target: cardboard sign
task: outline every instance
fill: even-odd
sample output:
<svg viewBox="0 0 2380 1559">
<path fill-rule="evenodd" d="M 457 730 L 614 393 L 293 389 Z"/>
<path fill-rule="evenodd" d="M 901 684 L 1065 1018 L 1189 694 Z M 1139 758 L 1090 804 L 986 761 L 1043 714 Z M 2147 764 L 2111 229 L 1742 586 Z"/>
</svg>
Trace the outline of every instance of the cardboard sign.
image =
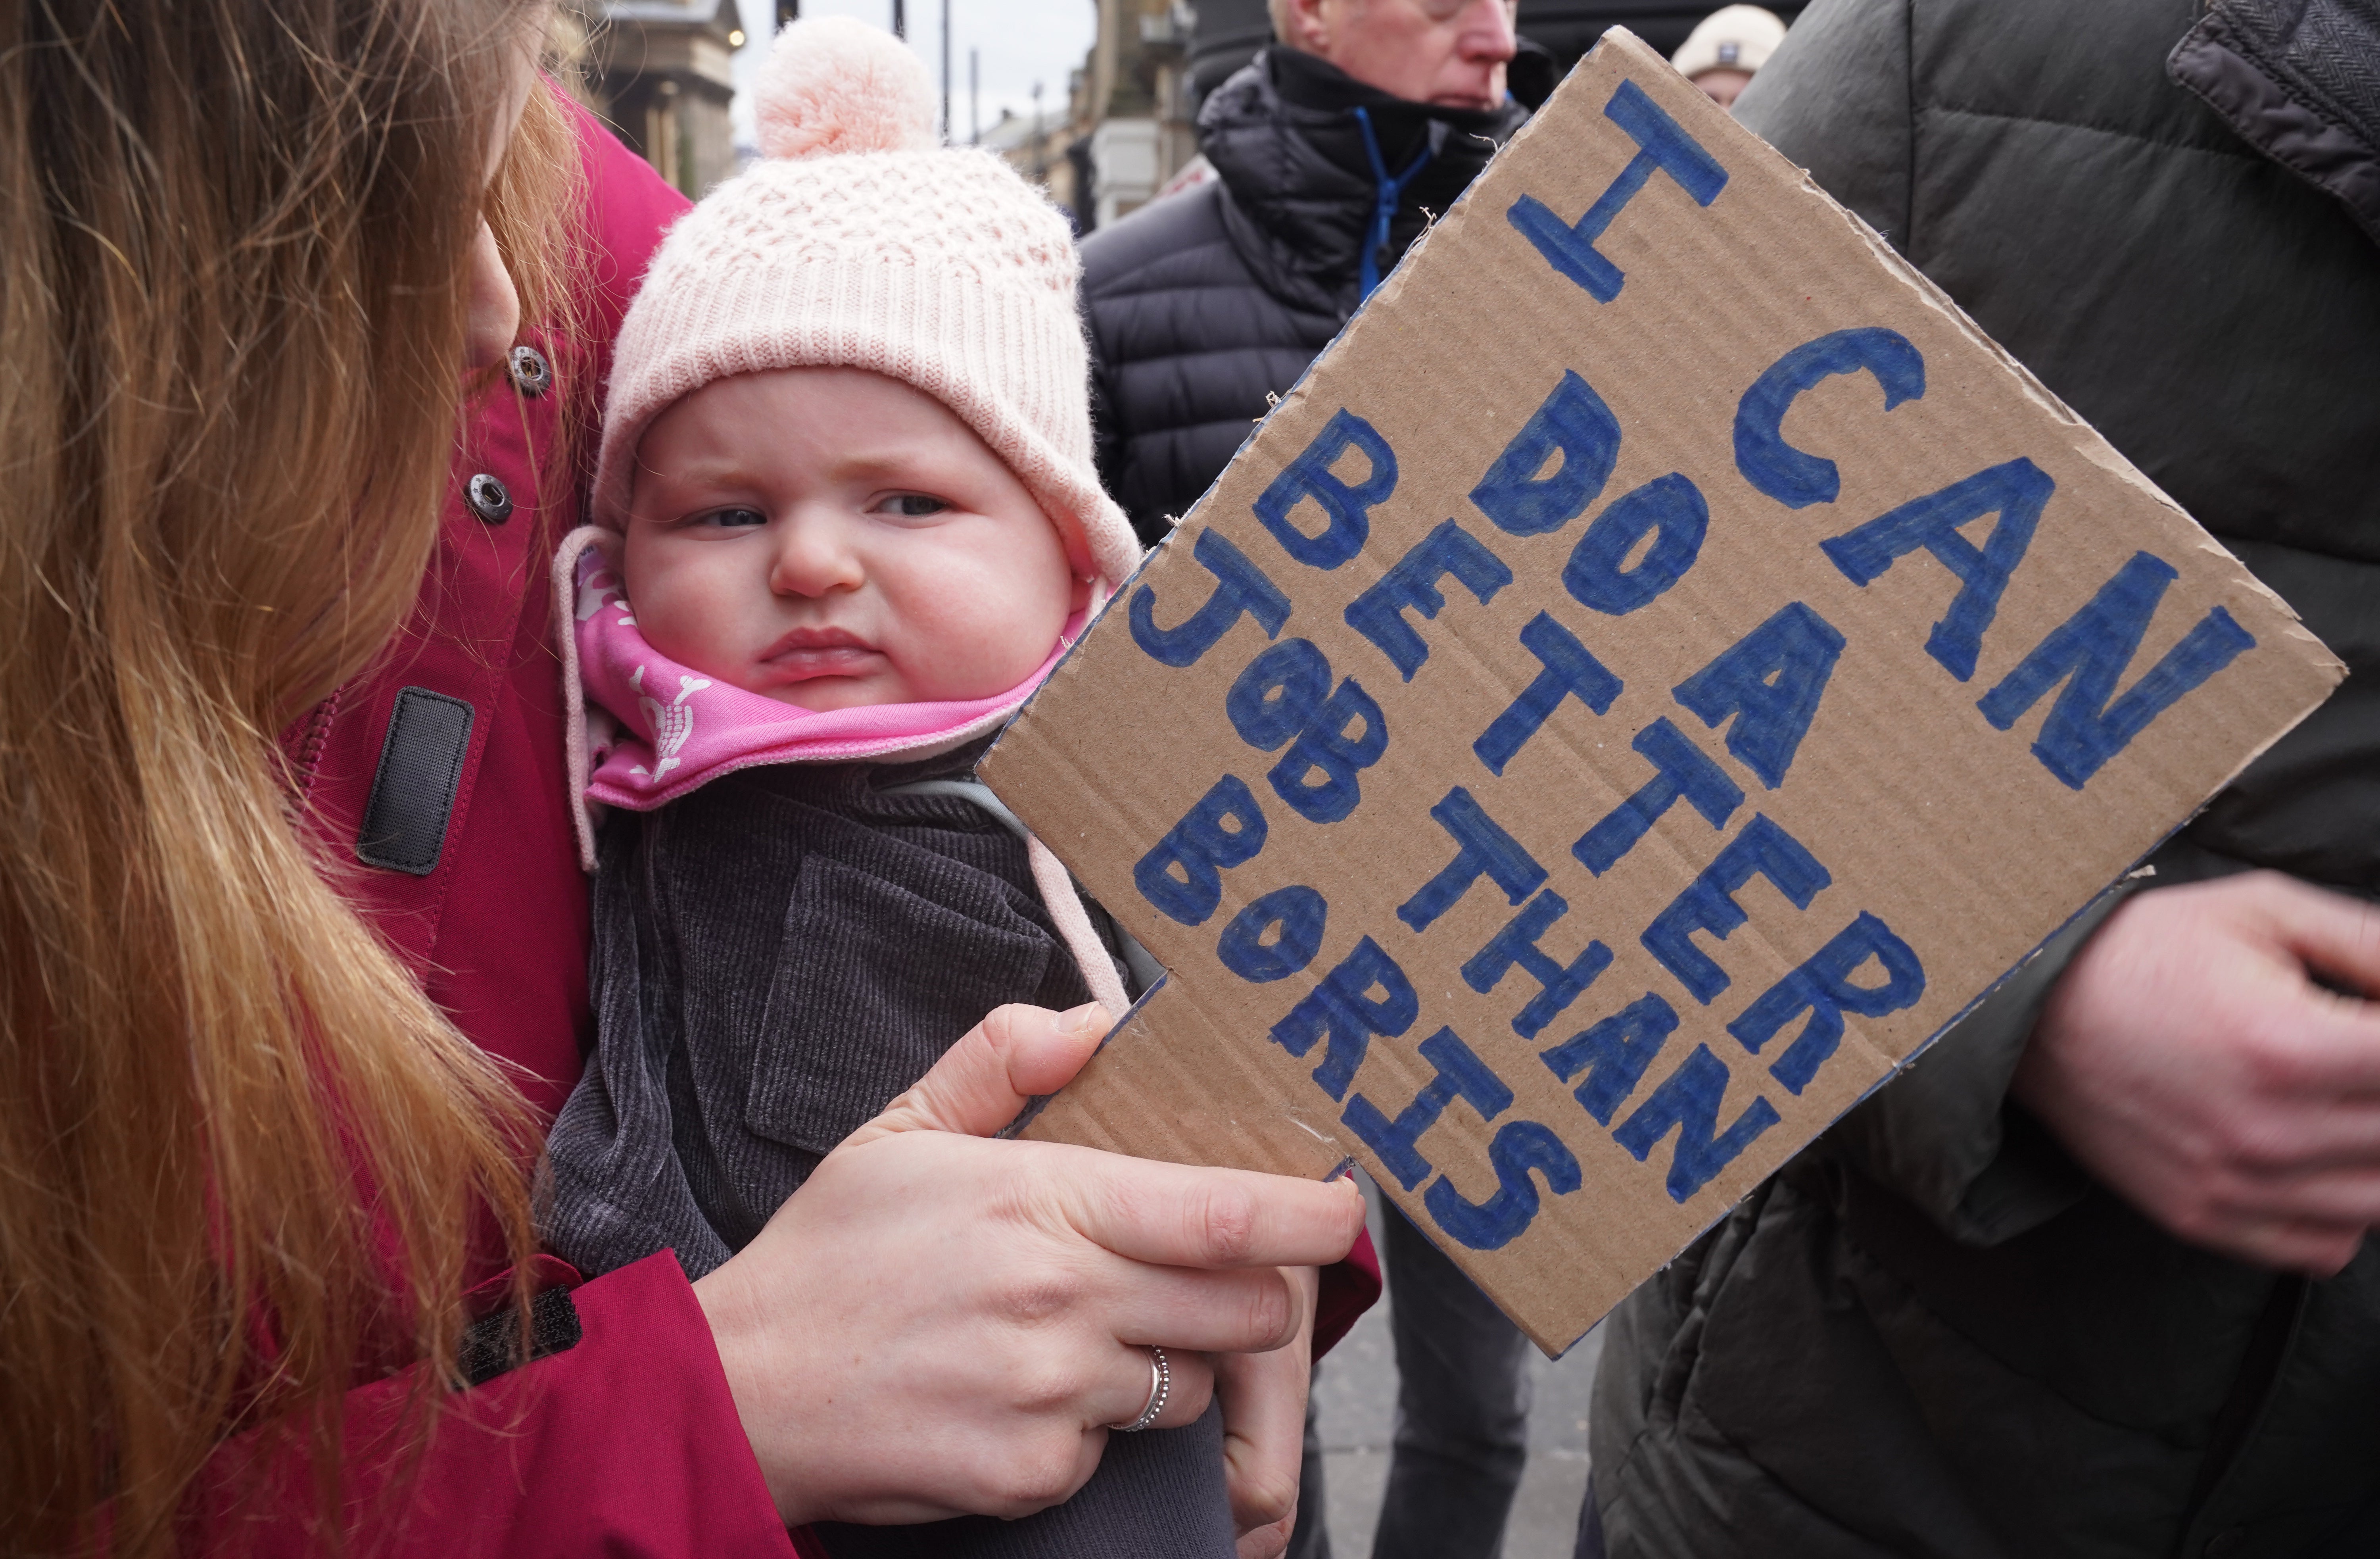
<svg viewBox="0 0 2380 1559">
<path fill-rule="evenodd" d="M 2343 671 L 2280 602 L 1877 238 L 1633 39 L 1613 31 L 1391 276 L 1000 740 L 984 776 L 1170 973 L 1026 1133 L 1148 1156 L 1322 1175 L 1352 1157 L 1546 1349 L 1557 1352 L 1972 1005 L 2331 690 Z"/>
</svg>

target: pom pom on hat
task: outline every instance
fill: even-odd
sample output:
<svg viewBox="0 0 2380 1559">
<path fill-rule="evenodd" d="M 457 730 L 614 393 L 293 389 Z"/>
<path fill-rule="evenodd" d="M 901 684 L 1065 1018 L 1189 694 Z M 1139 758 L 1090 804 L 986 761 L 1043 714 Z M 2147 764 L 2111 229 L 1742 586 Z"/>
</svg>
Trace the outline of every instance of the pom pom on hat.
<svg viewBox="0 0 2380 1559">
<path fill-rule="evenodd" d="M 776 38 L 754 88 L 759 149 L 767 157 L 788 159 L 843 153 L 934 150 L 940 142 L 935 129 L 935 96 L 923 62 L 892 35 L 846 17 L 797 19 Z"/>
</svg>

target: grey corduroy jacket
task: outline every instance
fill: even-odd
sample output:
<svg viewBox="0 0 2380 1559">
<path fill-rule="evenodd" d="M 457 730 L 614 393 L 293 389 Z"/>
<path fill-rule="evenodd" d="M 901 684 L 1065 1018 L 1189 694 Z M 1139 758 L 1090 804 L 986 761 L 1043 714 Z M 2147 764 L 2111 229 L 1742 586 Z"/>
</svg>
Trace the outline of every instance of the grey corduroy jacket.
<svg viewBox="0 0 2380 1559">
<path fill-rule="evenodd" d="M 2052 948 L 1622 1307 L 1610 1323 L 1592 1421 L 1595 1491 L 1614 1556 L 2005 1559 L 2380 1555 L 2380 1248 L 2370 1242 L 2340 1275 L 2318 1283 L 2247 1266 L 2179 1242 L 2082 1172 L 2006 1095 L 2046 991 L 2093 920 Z M 2348 684 L 2154 859 L 2159 885 L 2265 866 L 2353 894 L 2380 892 L 2380 6 L 2364 0 L 1819 0 L 1741 101 L 1742 117 L 1865 219 L 2280 593 L 2351 667 Z"/>
<path fill-rule="evenodd" d="M 549 1135 L 552 1192 L 541 1224 L 551 1249 L 591 1275 L 670 1248 L 690 1278 L 704 1276 L 746 1245 L 832 1149 L 907 1088 L 993 1007 L 1012 1001 L 1065 1009 L 1091 999 L 1085 979 L 1037 892 L 1021 834 L 976 799 L 902 787 L 966 778 L 984 741 L 914 763 L 774 764 L 729 773 L 650 813 L 616 812 L 605 827 L 595 886 L 591 981 L 598 1050 Z M 969 1516 L 916 1527 L 821 1526 L 813 1529 L 837 1559 L 1054 1559 L 1129 1552 L 1158 1559 L 1222 1559 L 1234 1550 L 1218 1413 L 1196 1423 L 1113 1441 L 1091 1480 L 1068 1502 L 1017 1522 Z"/>
<path fill-rule="evenodd" d="M 908 1087 L 991 1008 L 1012 1001 L 1065 1009 L 1089 1000 L 1088 989 L 1035 889 L 1022 840 L 979 806 L 958 796 L 893 793 L 892 786 L 965 775 L 981 746 L 919 764 L 777 764 L 733 772 L 650 813 L 616 812 L 607 823 L 595 887 L 591 987 L 598 1050 L 549 1136 L 553 1193 L 545 1224 L 549 1248 L 585 1272 L 601 1273 L 668 1248 L 697 1279 L 739 1250 L 832 1148 Z"/>
</svg>

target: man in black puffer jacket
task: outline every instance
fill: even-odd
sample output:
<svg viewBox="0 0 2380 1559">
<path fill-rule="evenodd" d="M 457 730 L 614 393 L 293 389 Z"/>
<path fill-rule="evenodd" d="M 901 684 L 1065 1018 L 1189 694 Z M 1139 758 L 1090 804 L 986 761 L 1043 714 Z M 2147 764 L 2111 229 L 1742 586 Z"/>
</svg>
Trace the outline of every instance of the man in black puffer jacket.
<svg viewBox="0 0 2380 1559">
<path fill-rule="evenodd" d="M 1591 1425 L 1595 1493 L 1580 1551 L 1627 1559 L 2366 1559 L 2380 1553 L 2380 4 L 2348 0 L 1819 0 L 1738 104 L 1740 116 L 1866 220 L 2288 601 L 2351 669 L 2334 698 L 2251 766 L 2131 881 L 1625 1303 L 1609 1323 Z"/>
<path fill-rule="evenodd" d="M 1084 296 L 1094 358 L 1093 413 L 1099 475 L 1146 542 L 1158 542 L 1226 467 L 1273 397 L 1290 389 L 1435 215 L 1442 215 L 1525 116 L 1504 85 L 1516 43 L 1508 0 L 1272 0 L 1277 43 L 1215 90 L 1198 116 L 1202 150 L 1219 177 L 1098 231 L 1083 243 Z M 1446 1257 L 1391 1208 L 1382 1243 L 1401 1382 L 1395 1451 L 1373 1552 L 1376 1559 L 1494 1559 L 1526 1457 L 1527 1343 Z M 1305 1484 L 1291 1559 L 1326 1559 L 1319 1455 L 1309 1416 Z"/>
<path fill-rule="evenodd" d="M 1154 544 L 1210 485 L 1276 396 L 1291 387 L 1436 214 L 1442 215 L 1525 116 L 1505 92 L 1503 74 L 1516 44 L 1503 0 L 1475 0 L 1412 47 L 1389 56 L 1342 18 L 1354 7 L 1332 0 L 1275 0 L 1276 26 L 1285 38 L 1312 40 L 1301 18 L 1336 20 L 1314 49 L 1272 46 L 1211 92 L 1197 117 L 1201 149 L 1218 176 L 1096 232 L 1083 243 L 1084 297 L 1094 354 L 1094 418 L 1100 475 L 1146 542 Z M 1420 0 L 1375 0 L 1363 25 L 1380 26 L 1378 13 L 1422 12 Z"/>
</svg>

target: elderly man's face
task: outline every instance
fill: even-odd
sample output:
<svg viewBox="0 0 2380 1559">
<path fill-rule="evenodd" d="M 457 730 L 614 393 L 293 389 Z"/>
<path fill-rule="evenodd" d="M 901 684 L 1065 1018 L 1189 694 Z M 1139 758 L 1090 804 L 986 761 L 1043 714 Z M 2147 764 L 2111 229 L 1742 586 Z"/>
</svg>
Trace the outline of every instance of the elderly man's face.
<svg viewBox="0 0 2380 1559">
<path fill-rule="evenodd" d="M 1499 106 L 1505 98 L 1505 67 L 1515 52 L 1514 0 L 1292 0 L 1290 36 L 1283 42 L 1326 59 L 1358 80 L 1402 98 L 1452 107 L 1484 109 Z"/>
</svg>

